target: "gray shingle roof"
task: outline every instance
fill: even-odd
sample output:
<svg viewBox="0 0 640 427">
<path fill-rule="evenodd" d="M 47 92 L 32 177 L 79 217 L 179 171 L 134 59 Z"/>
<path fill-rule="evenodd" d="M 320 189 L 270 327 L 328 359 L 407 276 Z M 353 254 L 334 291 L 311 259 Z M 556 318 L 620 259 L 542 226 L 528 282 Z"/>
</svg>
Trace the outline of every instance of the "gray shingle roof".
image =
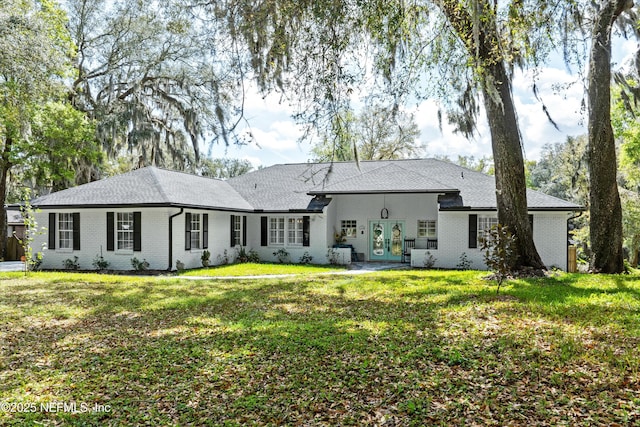
<svg viewBox="0 0 640 427">
<path fill-rule="evenodd" d="M 460 193 L 462 205 L 446 207 L 450 209 L 496 209 L 495 188 L 494 177 L 467 169 L 449 162 L 432 159 L 364 161 L 358 167 L 355 162 L 345 162 L 310 164 L 294 164 L 276 165 L 233 178 L 228 181 L 245 199 L 257 209 L 268 211 L 302 210 L 307 208 L 313 195 L 348 194 L 386 192 L 397 192 L 420 193 L 430 192 L 445 193 Z M 581 206 L 532 190 L 527 190 L 529 208 L 535 210 L 580 210 Z"/>
<path fill-rule="evenodd" d="M 202 207 L 229 210 L 252 211 L 253 207 L 225 181 L 197 176 L 185 173 L 161 169 L 154 167 L 146 167 L 123 174 L 71 188 L 40 197 L 32 201 L 33 206 L 43 208 L 73 206 L 95 207 L 102 206 L 169 206 Z"/>
<path fill-rule="evenodd" d="M 444 209 L 496 209 L 494 177 L 470 170 L 448 162 L 432 159 L 418 159 L 414 160 L 364 161 L 358 166 L 355 162 L 283 164 L 262 169 L 225 181 L 151 167 L 146 167 L 120 175 L 43 196 L 31 202 L 34 206 L 43 208 L 64 207 L 135 206 L 179 206 L 241 211 L 297 211 L 322 209 L 328 202 L 323 195 L 400 192 L 411 193 L 449 193 L 440 207 Z M 527 190 L 529 208 L 535 210 L 581 210 L 581 206 L 532 190 Z"/>
</svg>

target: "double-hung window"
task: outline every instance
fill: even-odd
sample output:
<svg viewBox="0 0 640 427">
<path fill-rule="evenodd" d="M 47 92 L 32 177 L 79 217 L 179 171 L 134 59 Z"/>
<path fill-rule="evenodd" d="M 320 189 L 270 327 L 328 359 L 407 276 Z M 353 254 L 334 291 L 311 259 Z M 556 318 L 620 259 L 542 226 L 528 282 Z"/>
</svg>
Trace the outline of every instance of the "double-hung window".
<svg viewBox="0 0 640 427">
<path fill-rule="evenodd" d="M 478 242 L 483 242 L 486 240 L 488 233 L 492 227 L 498 224 L 498 218 L 490 216 L 478 216 L 478 225 L 477 229 L 478 235 Z"/>
<path fill-rule="evenodd" d="M 285 245 L 285 217 L 270 217 L 269 220 L 269 245 Z"/>
<path fill-rule="evenodd" d="M 232 225 L 233 229 L 233 237 L 232 242 L 233 240 L 233 246 L 242 244 L 242 233 L 243 217 L 238 215 L 234 215 L 233 217 L 232 215 L 233 221 Z"/>
<path fill-rule="evenodd" d="M 80 213 L 49 213 L 48 240 L 48 249 L 53 250 L 59 249 L 63 251 L 80 250 Z"/>
<path fill-rule="evenodd" d="M 185 250 L 191 250 L 208 249 L 208 214 L 192 213 L 185 213 Z"/>
<path fill-rule="evenodd" d="M 59 213 L 58 216 L 58 249 L 73 249 L 73 213 Z"/>
<path fill-rule="evenodd" d="M 287 226 L 288 232 L 288 244 L 294 246 L 303 246 L 303 217 L 289 217 Z"/>
<path fill-rule="evenodd" d="M 134 216 L 133 212 L 118 212 L 116 220 L 117 246 L 117 250 L 122 251 L 133 251 L 134 247 Z"/>
</svg>

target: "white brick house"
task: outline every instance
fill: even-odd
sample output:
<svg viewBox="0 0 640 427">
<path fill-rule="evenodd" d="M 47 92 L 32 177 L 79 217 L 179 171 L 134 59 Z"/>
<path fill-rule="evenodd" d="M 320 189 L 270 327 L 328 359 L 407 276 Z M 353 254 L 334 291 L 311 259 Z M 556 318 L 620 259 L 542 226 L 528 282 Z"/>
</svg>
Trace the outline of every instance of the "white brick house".
<svg viewBox="0 0 640 427">
<path fill-rule="evenodd" d="M 263 260 L 275 260 L 274 252 L 284 249 L 294 263 L 307 253 L 317 263 L 328 263 L 328 252 L 340 262 L 357 260 L 396 262 L 407 261 L 421 267 L 429 254 L 435 261 L 434 267 L 455 268 L 463 254 L 472 262 L 471 268 L 485 268 L 477 240 L 485 228 L 497 222 L 494 178 L 446 162 L 430 159 L 412 160 L 332 163 L 277 165 L 224 181 L 150 167 L 43 196 L 31 202 L 41 210 L 37 215 L 38 224 L 48 228 L 48 233 L 39 237 L 34 247 L 45 244 L 43 268 L 61 268 L 63 261 L 77 256 L 81 269 L 91 269 L 93 260 L 101 254 L 113 269 L 131 269 L 131 259 L 146 260 L 152 270 L 174 270 L 178 259 L 188 268 L 200 267 L 202 251 L 209 250 L 213 265 L 225 256 L 232 259 L 239 247 L 256 251 Z M 536 246 L 547 266 L 567 267 L 567 220 L 583 207 L 528 189 L 529 210 Z M 406 241 L 416 241 L 410 257 L 405 256 Z M 336 234 L 342 235 L 340 244 L 336 246 Z"/>
</svg>

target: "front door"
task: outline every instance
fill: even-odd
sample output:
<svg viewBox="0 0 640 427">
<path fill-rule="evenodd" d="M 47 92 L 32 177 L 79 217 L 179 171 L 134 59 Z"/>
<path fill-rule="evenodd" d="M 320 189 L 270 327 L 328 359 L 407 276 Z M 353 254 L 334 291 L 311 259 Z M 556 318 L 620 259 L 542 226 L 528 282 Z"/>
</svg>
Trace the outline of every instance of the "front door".
<svg viewBox="0 0 640 427">
<path fill-rule="evenodd" d="M 370 260 L 375 261 L 401 261 L 403 248 L 404 228 L 404 222 L 392 220 L 377 220 L 369 222 L 370 250 Z"/>
</svg>

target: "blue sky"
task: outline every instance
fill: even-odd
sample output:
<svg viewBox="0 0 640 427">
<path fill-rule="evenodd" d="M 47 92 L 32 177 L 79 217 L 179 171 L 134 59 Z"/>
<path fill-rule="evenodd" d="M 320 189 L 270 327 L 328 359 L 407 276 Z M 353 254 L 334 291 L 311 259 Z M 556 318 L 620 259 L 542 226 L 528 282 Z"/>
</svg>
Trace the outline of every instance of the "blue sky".
<svg viewBox="0 0 640 427">
<path fill-rule="evenodd" d="M 564 142 L 568 136 L 575 136 L 586 133 L 586 110 L 583 110 L 584 87 L 575 75 L 571 75 L 561 61 L 556 61 L 550 66 L 539 70 L 537 81 L 538 90 L 559 130 L 550 123 L 543 111 L 542 104 L 533 96 L 531 73 L 516 73 L 513 83 L 514 98 L 524 145 L 525 157 L 529 160 L 538 160 L 543 146 L 548 143 Z M 280 163 L 294 163 L 307 162 L 310 158 L 310 145 L 306 142 L 297 142 L 302 132 L 290 117 L 295 112 L 289 105 L 280 102 L 280 97 L 276 95 L 264 97 L 256 93 L 250 93 L 245 104 L 245 111 L 255 143 L 244 146 L 214 146 L 211 157 L 225 157 L 247 159 L 255 166 L 267 166 Z M 477 136 L 471 139 L 453 133 L 453 129 L 443 119 L 443 128 L 441 133 L 437 119 L 437 104 L 432 99 L 423 102 L 409 110 L 415 112 L 416 121 L 421 131 L 419 142 L 425 147 L 422 157 L 445 155 L 455 160 L 458 155 L 476 157 L 491 156 L 491 145 L 488 127 L 482 111 Z M 636 42 L 617 41 L 613 54 L 616 62 L 621 65 L 637 48 Z"/>
</svg>

